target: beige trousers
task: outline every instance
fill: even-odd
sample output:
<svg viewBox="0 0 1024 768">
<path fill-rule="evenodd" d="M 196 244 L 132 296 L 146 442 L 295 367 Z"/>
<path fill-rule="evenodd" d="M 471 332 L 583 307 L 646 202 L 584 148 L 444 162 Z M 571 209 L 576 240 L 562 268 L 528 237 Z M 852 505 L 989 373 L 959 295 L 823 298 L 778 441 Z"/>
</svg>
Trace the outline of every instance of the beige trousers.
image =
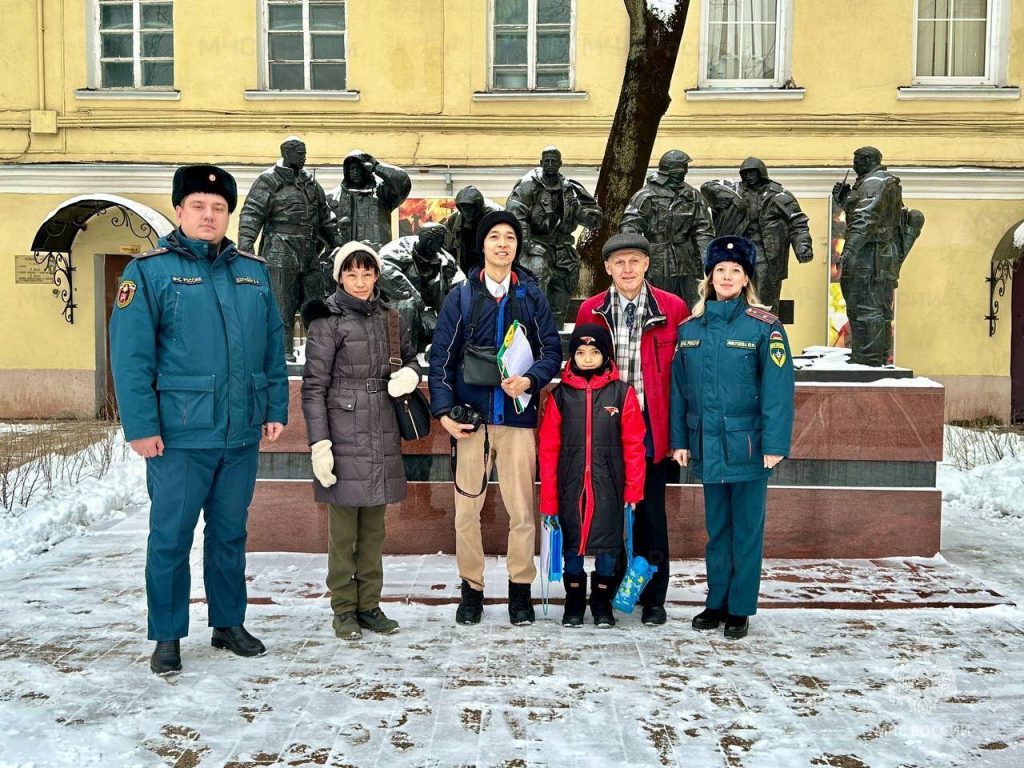
<svg viewBox="0 0 1024 768">
<path fill-rule="evenodd" d="M 484 461 L 484 427 L 458 441 L 456 475 L 458 486 L 467 493 L 474 494 L 480 490 L 482 478 L 490 475 L 492 465 L 496 466 L 500 491 L 509 517 L 509 530 L 507 546 L 507 564 L 510 582 L 528 584 L 536 578 L 534 555 L 536 530 L 534 488 L 536 469 L 536 445 L 534 431 L 528 428 L 487 425 L 487 432 L 490 442 L 490 455 Z M 484 556 L 481 533 L 480 516 L 487 493 L 475 498 L 469 498 L 455 491 L 456 558 L 460 576 L 476 589 L 484 590 Z"/>
</svg>

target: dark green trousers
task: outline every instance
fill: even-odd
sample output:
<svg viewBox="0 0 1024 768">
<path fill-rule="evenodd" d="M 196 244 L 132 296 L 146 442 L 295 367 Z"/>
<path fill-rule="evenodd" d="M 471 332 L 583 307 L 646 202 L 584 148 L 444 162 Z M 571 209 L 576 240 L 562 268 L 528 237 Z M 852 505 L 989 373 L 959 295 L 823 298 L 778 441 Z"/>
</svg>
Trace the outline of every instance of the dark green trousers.
<svg viewBox="0 0 1024 768">
<path fill-rule="evenodd" d="M 762 565 L 767 486 L 767 478 L 743 482 L 704 484 L 706 527 L 709 539 L 706 548 L 706 558 L 708 593 L 706 607 L 716 609 L 727 609 L 731 615 L 750 616 L 756 614 Z"/>
<path fill-rule="evenodd" d="M 385 535 L 385 505 L 358 507 L 329 505 L 329 536 L 327 585 L 331 593 L 331 604 L 334 615 L 354 611 L 367 611 L 378 607 L 383 583 L 382 546 Z"/>
</svg>

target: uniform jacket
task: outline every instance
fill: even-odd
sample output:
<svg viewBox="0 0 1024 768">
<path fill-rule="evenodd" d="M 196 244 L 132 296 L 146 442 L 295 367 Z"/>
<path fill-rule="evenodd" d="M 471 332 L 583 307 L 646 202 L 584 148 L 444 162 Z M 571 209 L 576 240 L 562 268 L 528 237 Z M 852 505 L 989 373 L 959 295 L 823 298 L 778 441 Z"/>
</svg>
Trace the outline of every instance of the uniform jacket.
<svg viewBox="0 0 1024 768">
<path fill-rule="evenodd" d="M 617 553 L 622 547 L 625 503 L 635 504 L 642 500 L 645 476 L 644 436 L 646 428 L 636 395 L 631 387 L 618 379 L 618 373 L 612 361 L 610 371 L 585 379 L 567 366 L 560 383 L 546 400 L 539 431 L 539 457 L 541 477 L 541 514 L 558 515 L 563 534 L 565 551 L 581 554 Z"/>
<path fill-rule="evenodd" d="M 882 266 L 893 273 L 889 276 L 895 280 L 898 276 L 900 260 L 896 244 L 903 206 L 900 180 L 888 172 L 884 166 L 879 166 L 858 178 L 842 204 L 846 215 L 847 225 L 842 259 L 843 271 L 860 270 L 870 272 L 875 270 L 874 258 L 877 253 Z M 876 246 L 868 252 L 867 246 Z M 863 252 L 866 258 L 859 258 Z"/>
<path fill-rule="evenodd" d="M 314 480 L 316 502 L 347 506 L 370 506 L 398 502 L 406 497 L 406 478 L 393 402 L 387 391 L 387 381 L 390 376 L 387 306 L 376 295 L 368 301 L 358 299 L 340 289 L 324 302 L 312 302 L 303 309 L 308 324 L 305 367 L 303 371 L 302 404 L 309 444 L 330 439 L 335 460 L 334 473 L 338 481 L 328 489 Z M 403 365 L 415 368 L 416 353 L 403 322 L 400 345 Z"/>
<path fill-rule="evenodd" d="M 542 169 L 536 167 L 520 179 L 512 190 L 506 203 L 506 209 L 519 220 L 523 233 L 524 244 L 523 257 L 527 257 L 530 244 L 537 242 L 543 243 L 550 251 L 549 258 L 553 266 L 565 269 L 578 268 L 579 257 L 575 249 L 575 230 L 580 226 L 591 228 L 599 227 L 602 219 L 602 212 L 595 199 L 577 182 L 559 175 L 557 183 L 550 187 L 544 183 Z"/>
<path fill-rule="evenodd" d="M 743 204 L 747 205 L 749 196 L 756 196 L 756 216 L 750 216 L 746 233 L 737 233 L 752 239 L 759 245 L 759 257 L 767 260 L 769 273 L 774 279 L 781 280 L 788 278 L 789 252 L 791 245 L 801 262 L 806 262 L 813 258 L 811 238 L 808 227 L 808 217 L 802 211 L 796 198 L 781 185 L 769 179 L 766 167 L 762 162 L 758 170 L 766 183 L 758 187 L 748 187 L 743 181 L 739 185 L 739 194 Z"/>
<path fill-rule="evenodd" d="M 641 373 L 643 377 L 645 408 L 649 418 L 656 460 L 664 458 L 669 452 L 669 434 L 667 416 L 669 408 L 671 384 L 671 369 L 678 327 L 690 315 L 685 302 L 677 296 L 647 284 L 648 310 L 640 342 Z M 586 300 L 579 308 L 576 323 L 602 322 L 614 334 L 611 324 L 610 293 L 605 291 Z"/>
<path fill-rule="evenodd" d="M 763 455 L 789 455 L 794 412 L 794 373 L 786 333 L 777 318 L 765 310 L 749 307 L 742 297 L 727 301 L 708 301 L 704 315 L 691 318 L 678 329 L 678 346 L 673 363 L 670 427 L 672 449 L 689 449 L 694 473 L 704 483 L 749 481 L 768 477 L 771 472 L 763 467 Z"/>
<path fill-rule="evenodd" d="M 619 227 L 619 232 L 631 232 L 643 234 L 651 244 L 649 280 L 657 284 L 666 284 L 670 278 L 680 275 L 703 276 L 703 259 L 707 246 L 715 236 L 700 194 L 690 185 L 684 184 L 681 190 L 675 190 L 662 183 L 660 174 L 651 174 L 647 184 L 634 194 L 626 208 Z"/>
<path fill-rule="evenodd" d="M 260 174 L 250 189 L 239 217 L 239 249 L 251 252 L 261 229 L 263 233 L 258 254 L 272 264 L 306 270 L 310 268 L 310 262 L 323 248 L 322 242 L 331 248 L 340 245 L 334 215 L 328 206 L 324 190 L 306 170 L 300 169 L 297 174 L 291 167 L 278 164 Z"/>
<path fill-rule="evenodd" d="M 283 326 L 271 291 L 268 271 L 263 259 L 237 249 L 226 239 L 212 262 L 206 256 L 211 247 L 205 241 L 191 240 L 177 230 L 158 240 L 158 247 L 135 258 L 125 269 L 110 323 L 111 366 L 126 441 L 160 435 L 167 448 L 236 448 L 259 443 L 263 424 L 271 422 L 287 423 L 288 385 L 283 349 Z"/>
<path fill-rule="evenodd" d="M 430 352 L 429 386 L 432 413 L 437 417 L 444 415 L 456 404 L 468 404 L 480 413 L 488 423 L 501 423 L 507 426 L 534 428 L 537 423 L 537 404 L 541 390 L 558 374 L 562 359 L 561 343 L 548 302 L 538 287 L 531 272 L 516 265 L 512 270 L 512 287 L 499 305 L 483 284 L 482 270 L 478 268 L 471 271 L 468 281 L 472 296 L 469 325 L 473 325 L 473 312 L 476 316 L 472 339 L 466 339 L 467 326 L 462 315 L 460 286 L 453 288 L 446 298 L 439 317 Z M 516 414 L 512 401 L 501 389 L 466 384 L 463 379 L 462 364 L 465 344 L 500 347 L 508 328 L 516 318 L 523 325 L 533 349 L 535 363 L 525 375 L 531 379 L 531 401 L 522 414 Z"/>
<path fill-rule="evenodd" d="M 371 161 L 365 153 L 355 151 L 346 156 L 342 167 L 347 167 L 354 163 L 361 163 L 371 181 L 366 188 L 349 188 L 347 178 L 343 173 L 343 182 L 326 194 L 328 203 L 338 220 L 339 235 L 342 243 L 355 240 L 368 242 L 377 250 L 392 239 L 391 212 L 405 201 L 411 189 L 411 180 L 407 172 L 396 166 Z"/>
</svg>

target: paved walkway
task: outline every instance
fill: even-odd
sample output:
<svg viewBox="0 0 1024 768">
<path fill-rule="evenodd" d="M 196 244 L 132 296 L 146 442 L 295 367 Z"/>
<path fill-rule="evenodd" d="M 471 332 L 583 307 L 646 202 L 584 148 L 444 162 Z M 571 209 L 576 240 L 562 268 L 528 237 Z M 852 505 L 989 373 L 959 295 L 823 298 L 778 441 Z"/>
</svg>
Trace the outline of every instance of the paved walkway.
<svg viewBox="0 0 1024 768">
<path fill-rule="evenodd" d="M 194 559 L 193 634 L 183 642 L 184 673 L 166 680 L 149 674 L 142 578 L 147 515 L 141 509 L 120 524 L 62 544 L 28 563 L 0 571 L 0 766 L 10 766 L 439 766 L 778 766 L 913 767 L 1024 765 L 1024 613 L 1008 604 L 977 608 L 913 607 L 940 604 L 999 603 L 1006 600 L 940 559 L 920 561 L 769 563 L 765 602 L 778 605 L 821 605 L 810 609 L 775 608 L 759 612 L 745 641 L 728 642 L 718 633 L 695 633 L 687 625 L 701 592 L 699 563 L 680 563 L 670 594 L 670 624 L 653 630 L 626 616 L 615 629 L 563 630 L 558 606 L 531 628 L 510 627 L 504 605 L 488 604 L 480 627 L 457 627 L 452 620 L 456 586 L 450 557 L 391 557 L 386 564 L 387 611 L 402 623 L 401 633 L 347 644 L 334 638 L 323 588 L 324 556 L 264 554 L 250 556 L 251 602 L 247 626 L 268 643 L 268 656 L 245 660 L 209 647 L 199 562 Z M 488 563 L 489 596 L 503 595 L 502 562 Z M 906 610 L 825 609 L 838 603 L 866 607 L 873 602 Z"/>
</svg>

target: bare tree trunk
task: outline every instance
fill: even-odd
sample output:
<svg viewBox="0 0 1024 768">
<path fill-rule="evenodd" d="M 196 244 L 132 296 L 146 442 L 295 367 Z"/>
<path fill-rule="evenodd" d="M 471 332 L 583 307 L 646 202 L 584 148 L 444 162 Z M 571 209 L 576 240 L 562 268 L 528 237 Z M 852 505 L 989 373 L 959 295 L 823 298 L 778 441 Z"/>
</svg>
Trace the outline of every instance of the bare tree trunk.
<svg viewBox="0 0 1024 768">
<path fill-rule="evenodd" d="M 661 120 L 669 106 L 671 82 L 685 26 L 690 0 L 675 0 L 673 14 L 665 19 L 649 8 L 649 0 L 623 0 L 630 20 L 630 42 L 618 104 L 605 150 L 595 195 L 604 213 L 601 228 L 586 231 L 578 244 L 583 264 L 580 287 L 588 271 L 592 276 L 591 294 L 606 287 L 608 282 L 601 255 L 601 246 L 617 229 L 624 209 L 632 194 L 643 185 Z"/>
</svg>

